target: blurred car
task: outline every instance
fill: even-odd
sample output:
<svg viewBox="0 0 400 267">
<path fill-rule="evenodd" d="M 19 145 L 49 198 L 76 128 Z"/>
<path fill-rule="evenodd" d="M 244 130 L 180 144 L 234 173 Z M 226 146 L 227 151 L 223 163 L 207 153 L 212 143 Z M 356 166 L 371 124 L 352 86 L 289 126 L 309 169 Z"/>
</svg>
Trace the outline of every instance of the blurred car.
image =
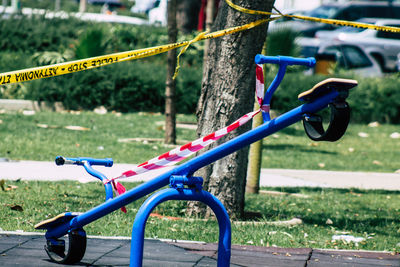
<svg viewBox="0 0 400 267">
<path fill-rule="evenodd" d="M 337 19 L 341 20 L 354 21 L 358 19 L 367 17 L 388 18 L 400 18 L 400 4 L 394 3 L 391 1 L 351 1 L 344 3 L 334 3 L 321 5 L 315 9 L 305 12 L 305 16 L 327 19 Z M 338 28 L 332 25 L 305 21 L 287 18 L 285 21 L 285 26 L 290 27 L 301 32 L 304 37 L 314 37 L 315 33 L 320 30 L 333 30 Z"/>
<path fill-rule="evenodd" d="M 161 0 L 136 0 L 134 5 L 131 7 L 130 11 L 133 13 L 141 13 L 148 14 L 150 10 L 158 6 L 160 1 Z"/>
<path fill-rule="evenodd" d="M 149 23 L 163 26 L 167 26 L 167 0 L 160 0 L 159 3 L 159 5 L 157 7 L 150 10 L 148 15 L 149 17 Z"/>
<path fill-rule="evenodd" d="M 107 5 L 111 8 L 120 8 L 124 7 L 123 3 L 119 0 L 88 0 L 89 5 L 90 4 L 97 5 Z"/>
<path fill-rule="evenodd" d="M 379 65 L 368 53 L 364 52 L 362 48 L 356 45 L 342 44 L 335 45 L 328 45 L 320 47 L 317 52 L 316 57 L 320 55 L 330 55 L 334 57 L 334 59 L 338 65 L 340 67 L 355 73 L 355 74 L 366 77 L 379 77 L 383 74 Z"/>
<path fill-rule="evenodd" d="M 331 31 L 325 30 L 316 31 L 315 35 L 315 39 L 316 38 L 326 41 L 331 40 L 337 40 L 339 35 L 348 34 L 352 34 L 359 33 L 366 30 L 365 28 L 360 28 L 345 26 L 343 26 Z M 355 22 L 371 24 L 376 24 L 379 19 L 377 18 L 362 18 L 355 21 Z"/>
<path fill-rule="evenodd" d="M 381 67 L 382 71 L 395 71 L 397 62 L 397 56 L 400 52 L 400 33 L 396 33 L 385 31 L 378 31 L 370 29 L 366 29 L 359 32 L 351 33 L 347 33 L 343 32 L 339 34 L 335 37 L 338 42 L 345 44 L 355 44 L 361 47 L 368 53 L 375 58 Z M 376 19 L 375 25 L 381 26 L 385 26 L 400 27 L 400 19 Z"/>
</svg>

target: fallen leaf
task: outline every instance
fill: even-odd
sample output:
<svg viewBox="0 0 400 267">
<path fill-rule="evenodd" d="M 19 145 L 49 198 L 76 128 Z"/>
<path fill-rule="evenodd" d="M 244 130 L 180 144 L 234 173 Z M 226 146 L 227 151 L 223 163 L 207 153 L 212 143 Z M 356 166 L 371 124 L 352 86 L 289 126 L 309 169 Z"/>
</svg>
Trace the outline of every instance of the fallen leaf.
<svg viewBox="0 0 400 267">
<path fill-rule="evenodd" d="M 333 223 L 333 221 L 332 220 L 328 218 L 326 221 L 327 226 L 328 225 L 332 225 Z"/>
<path fill-rule="evenodd" d="M 318 165 L 320 168 L 324 168 L 325 167 L 325 163 L 319 163 Z"/>
<path fill-rule="evenodd" d="M 351 153 L 355 151 L 355 149 L 351 147 L 347 150 Z"/>
<path fill-rule="evenodd" d="M 359 132 L 358 135 L 360 137 L 365 138 L 369 137 L 369 134 L 368 134 L 364 132 Z"/>
<path fill-rule="evenodd" d="M 46 124 L 36 124 L 38 127 L 43 128 L 48 128 L 50 127 Z"/>
<path fill-rule="evenodd" d="M 375 165 L 379 165 L 379 166 L 383 165 L 383 163 L 377 160 L 373 160 L 375 161 L 371 162 Z"/>
<path fill-rule="evenodd" d="M 26 116 L 30 116 L 35 115 L 36 112 L 33 110 L 25 110 L 21 113 Z"/>
<path fill-rule="evenodd" d="M 291 257 L 291 254 L 287 252 L 285 255 L 285 256 L 290 257 Z"/>
<path fill-rule="evenodd" d="M 80 126 L 68 125 L 70 126 L 65 126 L 64 128 L 69 130 L 82 131 L 89 131 L 92 129 Z"/>
<path fill-rule="evenodd" d="M 399 139 L 400 137 L 400 133 L 396 132 L 392 133 L 390 136 L 390 138 L 395 139 Z"/>
<path fill-rule="evenodd" d="M 10 191 L 18 188 L 18 186 L 10 185 L 9 184 L 5 190 L 8 191 Z"/>
<path fill-rule="evenodd" d="M 314 142 L 312 143 L 310 143 L 309 146 L 315 147 L 319 146 L 319 144 Z"/>
<path fill-rule="evenodd" d="M 15 206 L 11 206 L 10 209 L 13 210 L 19 211 L 22 212 L 23 210 L 22 206 L 18 205 L 13 205 Z"/>
<path fill-rule="evenodd" d="M 107 113 L 107 109 L 103 106 L 101 106 L 96 108 L 92 111 L 95 113 L 101 115 L 103 115 Z"/>
<path fill-rule="evenodd" d="M 368 124 L 368 126 L 373 128 L 376 127 L 380 126 L 379 122 L 375 122 L 377 121 L 373 122 L 372 122 Z"/>
</svg>

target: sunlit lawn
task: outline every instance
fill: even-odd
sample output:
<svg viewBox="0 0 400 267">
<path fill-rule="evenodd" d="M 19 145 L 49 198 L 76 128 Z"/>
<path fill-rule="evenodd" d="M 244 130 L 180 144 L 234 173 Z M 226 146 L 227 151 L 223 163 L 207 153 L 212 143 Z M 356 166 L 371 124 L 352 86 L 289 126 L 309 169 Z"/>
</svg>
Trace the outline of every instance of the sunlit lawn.
<svg viewBox="0 0 400 267">
<path fill-rule="evenodd" d="M 289 194 L 276 196 L 270 195 L 246 195 L 246 211 L 259 216 L 247 218 L 247 222 L 258 221 L 256 225 L 244 225 L 233 223 L 233 243 L 272 246 L 383 250 L 398 251 L 400 236 L 400 192 L 298 188 L 276 188 L 272 190 L 302 193 L 308 198 L 300 198 Z M 163 138 L 163 116 L 159 114 L 142 113 L 128 114 L 109 113 L 104 115 L 87 112 L 78 114 L 41 112 L 29 116 L 18 113 L 0 113 L 0 157 L 12 160 L 41 160 L 52 161 L 58 155 L 71 156 L 112 157 L 116 163 L 139 163 L 172 149 L 159 142 L 119 142 L 122 138 Z M 386 172 L 393 172 L 400 169 L 400 139 L 392 138 L 399 129 L 397 125 L 381 125 L 375 128 L 364 125 L 351 124 L 344 138 L 336 143 L 316 143 L 307 139 L 300 123 L 264 139 L 263 168 L 315 169 Z M 102 183 L 47 182 L 5 181 L 4 190 L 0 190 L 0 228 L 4 230 L 16 230 L 33 231 L 34 224 L 66 211 L 85 211 L 105 201 Z M 196 240 L 217 243 L 218 229 L 217 223 L 212 220 L 205 221 L 192 218 L 188 221 L 185 215 L 186 202 L 168 202 L 158 207 L 156 212 L 163 215 L 180 217 L 180 220 L 163 220 L 151 216 L 146 228 L 146 237 Z M 128 205 L 128 214 L 115 212 L 86 226 L 88 234 L 109 236 L 114 235 L 130 236 L 134 216 L 143 200 Z M 332 240 L 332 235 L 348 234 L 366 239 L 358 244 Z M 269 225 L 267 221 L 287 220 L 299 217 L 303 223 L 293 227 Z M 196 138 L 195 130 L 178 128 L 178 140 L 192 140 Z M 178 122 L 195 123 L 195 117 L 179 115 Z M 64 126 L 80 126 L 82 130 L 68 130 Z M 136 184 L 125 183 L 129 189 Z"/>
<path fill-rule="evenodd" d="M 299 247 L 381 250 L 399 251 L 400 230 L 400 192 L 364 190 L 300 188 L 268 188 L 272 190 L 303 194 L 299 197 L 294 195 L 246 195 L 246 211 L 254 215 L 247 219 L 247 224 L 232 223 L 232 244 L 249 244 L 263 246 Z M 101 183 L 57 182 L 26 182 L 6 181 L 5 187 L 6 191 L 0 191 L 0 227 L 4 230 L 16 230 L 33 231 L 36 223 L 67 211 L 84 212 L 104 201 L 104 189 Z M 213 220 L 204 221 L 193 218 L 189 221 L 185 214 L 186 202 L 169 201 L 160 205 L 154 212 L 162 215 L 178 217 L 178 220 L 173 220 L 150 217 L 146 227 L 146 237 L 218 242 L 218 223 Z M 134 217 L 143 199 L 127 205 L 128 214 L 116 211 L 86 226 L 85 229 L 89 235 L 119 236 L 130 236 Z M 346 234 L 365 238 L 358 245 L 341 241 L 332 241 L 332 236 Z M 299 217 L 304 223 L 294 226 L 278 226 L 270 225 L 265 222 L 272 221 L 288 220 Z M 124 183 L 128 189 L 136 185 L 132 183 Z M 252 220 L 259 223 L 251 224 Z"/>
<path fill-rule="evenodd" d="M 133 138 L 164 138 L 163 126 L 164 118 L 161 114 L 141 113 L 128 114 L 110 113 L 101 115 L 90 112 L 84 112 L 79 114 L 40 112 L 30 116 L 26 116 L 20 113 L 10 113 L 0 114 L 0 140 L 0 157 L 16 160 L 41 160 L 52 161 L 58 155 L 74 157 L 81 156 L 98 157 L 102 158 L 109 157 L 113 158 L 115 163 L 140 163 L 167 151 L 171 149 L 160 142 L 119 142 L 120 139 Z M 350 124 L 348 131 L 342 139 L 337 142 L 313 142 L 307 138 L 300 122 L 265 139 L 263 149 L 263 168 L 314 169 L 385 172 L 393 172 L 400 169 L 400 139 L 390 138 L 391 133 L 400 132 L 398 125 L 381 125 L 377 127 L 370 127 L 366 125 Z M 178 128 L 177 139 L 191 141 L 197 138 L 194 130 Z M 196 122 L 194 116 L 178 115 L 178 122 Z M 88 131 L 75 131 L 62 128 L 69 125 L 85 127 Z M 39 124 L 45 124 L 50 128 L 40 128 Z"/>
</svg>

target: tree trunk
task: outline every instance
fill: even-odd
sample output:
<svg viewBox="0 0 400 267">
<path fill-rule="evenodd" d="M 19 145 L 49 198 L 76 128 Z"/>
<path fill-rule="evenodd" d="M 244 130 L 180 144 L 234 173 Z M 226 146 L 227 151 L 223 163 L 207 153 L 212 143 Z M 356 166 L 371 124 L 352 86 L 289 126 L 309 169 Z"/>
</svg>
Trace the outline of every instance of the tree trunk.
<svg viewBox="0 0 400 267">
<path fill-rule="evenodd" d="M 215 0 L 209 0 L 207 1 L 206 12 L 205 30 L 210 32 L 212 24 L 214 20 L 215 8 Z M 207 60 L 208 51 L 210 40 L 208 39 L 207 38 L 204 42 L 204 47 L 203 62 L 206 62 Z"/>
<path fill-rule="evenodd" d="M 248 170 L 247 177 L 246 193 L 252 193 L 257 194 L 259 193 L 260 175 L 262 159 L 262 153 L 263 139 L 262 139 L 250 145 Z M 263 124 L 262 113 L 258 113 L 253 119 L 252 127 L 253 129 Z M 262 54 L 266 54 L 267 43 L 265 42 L 263 47 Z M 254 110 L 259 109 L 259 104 L 255 98 Z M 266 70 L 264 67 L 263 72 L 265 78 L 266 76 Z M 264 90 L 268 90 L 265 87 Z"/>
<path fill-rule="evenodd" d="M 255 82 L 255 69 L 254 58 L 256 54 L 261 52 L 267 33 L 267 25 L 262 25 L 253 29 L 211 40 L 208 55 L 208 62 L 204 66 L 202 88 L 197 110 L 198 122 L 198 135 L 204 136 L 231 123 L 253 109 Z M 236 218 L 242 217 L 244 212 L 244 197 L 246 180 L 248 147 L 230 155 L 200 170 L 196 175 L 201 176 L 205 179 L 204 188 L 222 201 L 231 217 Z M 212 31 L 245 24 L 260 19 L 260 16 L 245 14 L 232 9 L 223 1 L 217 16 Z M 272 10 L 273 0 L 236 0 L 235 4 L 251 9 L 268 11 Z M 239 135 L 248 130 L 251 124 L 243 126 L 231 133 L 225 138 L 220 139 L 215 146 Z M 190 205 L 189 214 L 200 211 L 201 207 Z M 209 210 L 206 215 L 210 214 Z"/>
<path fill-rule="evenodd" d="M 84 13 L 82 12 L 86 12 L 87 4 L 87 0 L 80 0 L 79 11 L 79 12 Z"/>
<path fill-rule="evenodd" d="M 262 139 L 250 145 L 249 156 L 249 160 L 247 178 L 246 193 L 250 193 L 259 194 L 259 186 L 260 176 L 262 157 L 262 151 L 263 139 Z M 253 119 L 252 127 L 253 129 L 261 125 L 263 122 L 262 113 L 258 113 Z M 255 100 L 254 109 L 259 109 L 259 104 Z"/>
<path fill-rule="evenodd" d="M 60 10 L 61 0 L 55 0 L 55 9 L 54 7 L 55 11 L 59 11 Z"/>
<path fill-rule="evenodd" d="M 192 32 L 192 31 L 197 29 L 198 17 L 201 5 L 201 1 L 199 0 L 180 0 L 178 1 L 177 12 L 177 26 L 180 31 L 186 34 Z"/>
<path fill-rule="evenodd" d="M 176 50 L 174 49 L 167 52 L 167 69 L 166 86 L 165 95 L 166 99 L 165 106 L 166 127 L 165 128 L 165 144 L 176 144 L 176 117 L 175 98 L 175 94 L 176 82 L 172 78 L 174 74 L 176 66 Z M 176 8 L 177 0 L 168 0 L 168 43 L 175 43 L 177 39 L 177 29 L 176 12 Z"/>
</svg>

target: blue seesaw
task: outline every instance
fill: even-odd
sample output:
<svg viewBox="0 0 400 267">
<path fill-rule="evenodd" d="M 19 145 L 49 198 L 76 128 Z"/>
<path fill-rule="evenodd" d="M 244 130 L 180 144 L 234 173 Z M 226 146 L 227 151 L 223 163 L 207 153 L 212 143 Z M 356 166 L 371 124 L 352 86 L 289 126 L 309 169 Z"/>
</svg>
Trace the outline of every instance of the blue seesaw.
<svg viewBox="0 0 400 267">
<path fill-rule="evenodd" d="M 145 225 L 150 213 L 158 204 L 170 200 L 186 200 L 202 202 L 211 208 L 215 214 L 219 225 L 218 266 L 229 266 L 231 253 L 231 226 L 228 214 L 224 206 L 216 197 L 202 189 L 203 178 L 192 176 L 197 170 L 222 158 L 248 145 L 302 120 L 306 134 L 314 141 L 335 141 L 341 138 L 346 131 L 350 118 L 350 107 L 345 101 L 348 96 L 348 91 L 357 85 L 357 81 L 345 79 L 330 78 L 318 83 L 311 89 L 300 94 L 298 98 L 305 103 L 287 112 L 276 118 L 270 119 L 269 113 L 263 113 L 264 124 L 218 146 L 202 154 L 147 182 L 136 187 L 117 197 L 113 198 L 113 190 L 110 183 L 105 184 L 106 201 L 86 212 L 82 213 L 67 212 L 35 225 L 35 229 L 46 229 L 46 241 L 45 249 L 50 259 L 58 263 L 69 264 L 77 263 L 83 258 L 86 248 L 86 233 L 82 227 L 118 209 L 169 184 L 169 188 L 158 191 L 149 197 L 140 208 L 133 222 L 130 261 L 130 266 L 142 266 Z M 300 65 L 311 67 L 315 65 L 315 58 L 297 58 L 281 56 L 274 57 L 257 55 L 254 61 L 258 64 L 270 63 L 279 65 L 279 70 L 265 94 L 264 103 L 269 104 L 272 96 L 284 77 L 288 65 Z M 91 167 L 95 165 L 110 167 L 114 164 L 111 159 L 75 158 L 56 157 L 56 165 L 73 164 L 83 166 L 88 173 L 102 181 L 108 179 L 105 175 Z M 329 107 L 331 114 L 328 128 L 324 129 L 321 117 L 315 113 Z M 68 248 L 66 248 L 65 241 L 61 239 L 64 235 L 68 235 Z"/>
</svg>

